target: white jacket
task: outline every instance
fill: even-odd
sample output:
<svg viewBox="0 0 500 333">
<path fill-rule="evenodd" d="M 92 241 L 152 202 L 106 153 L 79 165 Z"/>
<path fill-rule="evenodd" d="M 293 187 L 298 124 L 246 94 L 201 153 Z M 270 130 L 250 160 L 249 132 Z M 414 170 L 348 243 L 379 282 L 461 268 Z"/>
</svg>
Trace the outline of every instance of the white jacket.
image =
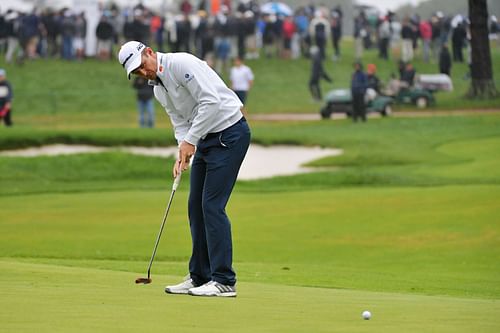
<svg viewBox="0 0 500 333">
<path fill-rule="evenodd" d="M 157 71 L 157 80 L 154 84 L 154 94 L 156 98 L 165 109 L 169 116 L 175 131 L 175 137 L 178 142 L 186 141 L 194 145 L 208 134 L 219 132 L 231 126 L 240 120 L 243 115 L 240 110 L 243 105 L 233 91 L 229 89 L 217 73 L 210 68 L 207 63 L 188 53 L 157 53 L 158 66 Z"/>
</svg>

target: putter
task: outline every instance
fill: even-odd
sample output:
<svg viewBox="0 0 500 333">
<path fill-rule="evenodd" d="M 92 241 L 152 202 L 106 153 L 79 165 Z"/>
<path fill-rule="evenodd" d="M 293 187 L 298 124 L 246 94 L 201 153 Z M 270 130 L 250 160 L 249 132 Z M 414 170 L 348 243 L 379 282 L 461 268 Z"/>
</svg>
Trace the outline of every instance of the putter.
<svg viewBox="0 0 500 333">
<path fill-rule="evenodd" d="M 181 173 L 179 173 L 175 179 L 172 187 L 172 191 L 168 203 L 163 219 L 158 236 L 157 237 L 152 256 L 150 260 L 147 272 L 147 278 L 141 277 L 137 278 L 135 281 L 136 284 L 148 284 L 152 282 L 151 276 L 150 276 L 152 264 L 156 253 L 161 236 L 164 228 L 173 198 L 181 179 Z"/>
</svg>

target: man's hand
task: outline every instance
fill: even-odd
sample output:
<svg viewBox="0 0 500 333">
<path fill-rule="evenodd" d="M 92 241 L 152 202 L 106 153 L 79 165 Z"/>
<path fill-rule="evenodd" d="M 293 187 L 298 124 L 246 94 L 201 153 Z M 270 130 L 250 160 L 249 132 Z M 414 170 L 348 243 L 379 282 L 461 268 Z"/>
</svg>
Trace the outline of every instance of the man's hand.
<svg viewBox="0 0 500 333">
<path fill-rule="evenodd" d="M 178 173 L 187 170 L 189 166 L 189 162 L 192 156 L 194 155 L 195 151 L 195 146 L 185 141 L 182 141 L 179 148 L 179 157 L 175 164 L 174 169 L 174 177 L 176 177 Z"/>
</svg>

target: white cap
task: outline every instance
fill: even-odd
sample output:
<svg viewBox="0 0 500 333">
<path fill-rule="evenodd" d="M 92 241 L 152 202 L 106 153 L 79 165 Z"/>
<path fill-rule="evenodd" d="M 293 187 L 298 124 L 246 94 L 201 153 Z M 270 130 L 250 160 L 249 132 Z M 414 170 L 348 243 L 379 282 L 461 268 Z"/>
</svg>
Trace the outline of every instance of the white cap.
<svg viewBox="0 0 500 333">
<path fill-rule="evenodd" d="M 6 72 L 5 69 L 1 68 L 0 69 L 0 76 L 2 76 L 2 77 L 6 76 Z"/>
<path fill-rule="evenodd" d="M 146 46 L 142 43 L 137 41 L 130 41 L 124 44 L 123 44 L 120 50 L 118 55 L 118 59 L 120 63 L 125 69 L 127 73 L 128 78 L 130 79 L 130 73 L 136 69 L 141 65 L 142 60 L 141 55 Z"/>
</svg>

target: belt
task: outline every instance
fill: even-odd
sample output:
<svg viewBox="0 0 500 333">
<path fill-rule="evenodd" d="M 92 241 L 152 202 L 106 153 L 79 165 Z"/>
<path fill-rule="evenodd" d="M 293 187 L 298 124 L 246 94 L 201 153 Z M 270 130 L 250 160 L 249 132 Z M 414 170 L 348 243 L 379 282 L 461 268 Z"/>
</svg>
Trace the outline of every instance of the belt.
<svg viewBox="0 0 500 333">
<path fill-rule="evenodd" d="M 246 122 L 246 118 L 243 116 L 241 119 L 234 124 L 221 131 L 218 132 L 208 133 L 203 140 L 207 140 L 211 138 L 217 137 L 223 132 L 226 130 L 231 128 L 243 122 Z"/>
</svg>

